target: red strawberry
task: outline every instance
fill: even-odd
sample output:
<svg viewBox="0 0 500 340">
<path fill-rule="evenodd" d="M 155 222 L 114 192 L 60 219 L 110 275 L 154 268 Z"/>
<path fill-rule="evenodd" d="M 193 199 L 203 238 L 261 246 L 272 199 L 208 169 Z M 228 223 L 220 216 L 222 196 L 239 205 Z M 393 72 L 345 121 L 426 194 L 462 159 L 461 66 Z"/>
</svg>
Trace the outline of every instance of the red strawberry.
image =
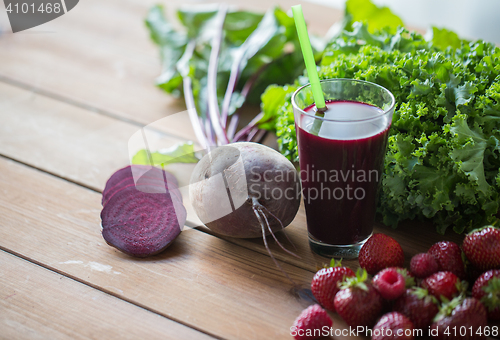
<svg viewBox="0 0 500 340">
<path fill-rule="evenodd" d="M 361 267 L 367 270 L 369 274 L 374 275 L 383 269 L 390 267 L 402 267 L 404 263 L 404 254 L 402 249 L 398 242 L 389 236 L 379 233 L 375 233 L 370 237 L 362 247 L 359 253 L 359 262 Z"/>
<path fill-rule="evenodd" d="M 382 316 L 374 327 L 372 331 L 372 340 L 391 340 L 393 339 L 410 340 L 414 339 L 413 333 L 414 327 L 412 322 L 404 315 L 400 313 L 396 312 L 391 312 Z"/>
<path fill-rule="evenodd" d="M 367 271 L 359 269 L 355 277 L 351 278 L 346 278 L 345 282 L 341 284 L 341 288 L 335 297 L 334 302 L 335 308 L 337 312 L 349 326 L 355 327 L 360 326 L 370 327 L 374 325 L 376 320 L 381 312 L 383 307 L 382 298 L 378 292 L 369 282 L 365 282 L 367 279 Z"/>
<path fill-rule="evenodd" d="M 500 269 L 500 230 L 492 226 L 487 226 L 473 231 L 466 236 L 463 242 L 463 250 L 467 258 L 474 266 L 483 271 L 486 271 L 492 269 Z"/>
<path fill-rule="evenodd" d="M 435 273 L 439 270 L 439 266 L 437 261 L 436 261 L 435 257 L 428 253 L 420 253 L 413 256 L 410 262 L 410 268 L 411 272 L 415 277 L 420 278 L 425 278 Z"/>
<path fill-rule="evenodd" d="M 443 306 L 434 321 L 431 327 L 431 334 L 433 339 L 484 339 L 484 330 L 487 325 L 487 315 L 486 310 L 479 300 L 472 298 L 468 298 L 458 297 Z"/>
<path fill-rule="evenodd" d="M 450 272 L 438 272 L 426 278 L 422 281 L 421 286 L 429 291 L 429 293 L 439 299 L 445 298 L 449 300 L 458 295 L 461 289 L 461 283 L 458 277 L 454 274 Z"/>
<path fill-rule="evenodd" d="M 487 310 L 488 318 L 496 321 L 500 320 L 500 270 L 491 270 L 482 274 L 476 281 L 472 289 L 472 296 L 477 299 L 483 303 Z"/>
<path fill-rule="evenodd" d="M 328 328 L 332 326 L 332 321 L 325 310 L 321 308 L 321 306 L 317 304 L 310 306 L 304 310 L 300 314 L 295 321 L 291 329 L 291 333 L 296 340 L 311 340 L 319 338 L 322 334 L 321 334 L 323 327 L 327 326 Z"/>
<path fill-rule="evenodd" d="M 378 290 L 381 296 L 385 299 L 389 300 L 393 300 L 399 297 L 404 293 L 406 286 L 405 282 L 405 278 L 396 268 L 392 267 L 393 268 L 387 268 L 381 271 L 373 278 L 372 283 L 374 287 Z"/>
<path fill-rule="evenodd" d="M 448 241 L 442 241 L 436 243 L 429 249 L 428 253 L 435 257 L 439 267 L 438 270 L 441 271 L 448 271 L 453 273 L 461 279 L 466 279 L 465 268 L 462 258 L 462 253 L 460 247 L 456 243 Z"/>
<path fill-rule="evenodd" d="M 433 319 L 439 310 L 439 302 L 434 296 L 430 295 L 427 290 L 419 287 L 416 287 L 407 289 L 403 296 L 399 298 L 395 301 L 393 309 L 407 316 L 413 323 L 416 329 L 423 329 L 427 330 L 427 327 L 432 323 Z"/>
<path fill-rule="evenodd" d="M 332 259 L 331 267 L 321 269 L 314 275 L 311 285 L 311 289 L 313 294 L 319 303 L 325 308 L 332 311 L 335 311 L 334 302 L 333 304 L 334 298 L 339 289 L 339 283 L 343 281 L 345 277 L 354 277 L 355 273 L 349 268 L 341 266 L 341 262 L 336 262 Z"/>
</svg>

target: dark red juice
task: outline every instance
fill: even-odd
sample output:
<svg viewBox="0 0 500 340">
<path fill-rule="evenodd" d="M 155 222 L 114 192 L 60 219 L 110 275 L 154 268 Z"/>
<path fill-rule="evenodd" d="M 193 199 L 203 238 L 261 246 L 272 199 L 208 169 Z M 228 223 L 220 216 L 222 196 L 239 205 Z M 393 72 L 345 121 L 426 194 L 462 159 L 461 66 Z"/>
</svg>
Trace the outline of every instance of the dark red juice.
<svg viewBox="0 0 500 340">
<path fill-rule="evenodd" d="M 345 101 L 331 101 L 326 103 L 328 108 L 324 118 L 330 119 L 351 120 L 342 122 L 323 121 L 315 134 L 309 132 L 319 127 L 312 124 L 318 120 L 302 114 L 300 128 L 296 125 L 300 163 L 300 172 L 307 218 L 307 225 L 310 236 L 317 241 L 332 245 L 350 245 L 363 241 L 372 233 L 375 214 L 377 193 L 382 174 L 383 165 L 390 122 L 381 109 L 364 103 Z M 314 105 L 304 110 L 312 113 Z M 368 117 L 379 117 L 374 119 Z"/>
</svg>

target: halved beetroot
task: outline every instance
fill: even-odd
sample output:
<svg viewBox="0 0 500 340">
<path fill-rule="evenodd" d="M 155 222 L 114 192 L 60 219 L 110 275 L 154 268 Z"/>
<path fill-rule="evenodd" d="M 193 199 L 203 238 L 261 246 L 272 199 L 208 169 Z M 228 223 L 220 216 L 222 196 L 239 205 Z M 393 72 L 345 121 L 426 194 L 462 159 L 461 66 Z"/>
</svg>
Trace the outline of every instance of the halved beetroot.
<svg viewBox="0 0 500 340">
<path fill-rule="evenodd" d="M 174 184 L 178 186 L 177 178 L 170 173 L 162 170 L 156 167 L 141 165 L 129 165 L 113 173 L 106 183 L 103 194 L 113 187 L 121 182 L 126 179 L 131 179 L 136 181 L 142 177 L 146 177 L 152 179 L 156 179 L 162 181 L 164 180 L 164 174 L 168 182 Z"/>
<path fill-rule="evenodd" d="M 133 187 L 129 187 L 115 194 L 105 205 L 101 213 L 102 227 L 102 234 L 107 243 L 125 253 L 138 257 L 146 257 L 159 253 L 169 246 L 180 233 L 186 219 L 186 210 L 176 197 L 171 198 L 169 192 L 163 193 L 148 193 L 142 192 Z"/>
<path fill-rule="evenodd" d="M 119 170 L 107 181 L 103 194 L 103 209 L 101 213 L 102 227 L 102 234 L 107 243 L 128 254 L 139 257 L 151 256 L 164 250 L 179 235 L 186 220 L 187 213 L 182 203 L 182 197 L 178 188 L 178 183 L 173 175 L 160 169 L 148 166 L 132 165 Z"/>
<path fill-rule="evenodd" d="M 174 175 L 168 172 L 152 166 L 136 165 L 132 165 L 121 169 L 114 173 L 108 180 L 102 194 L 102 202 L 103 206 L 108 199 L 109 201 L 110 194 L 119 191 L 122 187 L 127 187 L 131 184 L 138 184 L 144 181 L 151 182 L 159 182 L 159 185 L 163 187 L 166 179 L 168 188 L 178 187 L 178 183 Z"/>
</svg>

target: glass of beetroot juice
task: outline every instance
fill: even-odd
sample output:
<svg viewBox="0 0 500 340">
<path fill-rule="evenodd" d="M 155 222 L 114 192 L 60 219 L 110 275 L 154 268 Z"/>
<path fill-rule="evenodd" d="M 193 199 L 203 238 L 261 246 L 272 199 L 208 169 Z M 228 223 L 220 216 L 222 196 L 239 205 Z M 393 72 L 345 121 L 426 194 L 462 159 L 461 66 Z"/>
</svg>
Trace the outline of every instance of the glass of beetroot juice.
<svg viewBox="0 0 500 340">
<path fill-rule="evenodd" d="M 325 99 L 327 109 L 323 112 L 316 108 L 311 90 L 310 84 L 301 87 L 293 94 L 292 99 L 297 137 L 301 180 L 307 220 L 307 226 L 310 246 L 313 251 L 321 255 L 331 257 L 356 258 L 362 245 L 371 236 L 376 212 L 377 195 L 382 173 L 388 135 L 395 104 L 394 96 L 386 89 L 374 83 L 349 79 L 328 79 L 320 82 Z"/>
</svg>

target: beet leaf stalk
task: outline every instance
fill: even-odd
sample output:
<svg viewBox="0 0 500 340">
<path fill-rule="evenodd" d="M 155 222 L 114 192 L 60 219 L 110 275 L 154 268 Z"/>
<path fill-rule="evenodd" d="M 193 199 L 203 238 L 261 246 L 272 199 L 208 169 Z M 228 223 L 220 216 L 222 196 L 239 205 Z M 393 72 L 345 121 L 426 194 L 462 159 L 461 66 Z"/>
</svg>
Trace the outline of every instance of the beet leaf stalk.
<svg viewBox="0 0 500 340">
<path fill-rule="evenodd" d="M 217 92 L 217 72 L 219 60 L 219 54 L 223 37 L 223 32 L 224 22 L 227 11 L 227 5 L 221 4 L 217 15 L 215 19 L 215 24 L 217 28 L 212 40 L 212 46 L 209 61 L 207 79 L 208 103 L 208 111 L 212 127 L 217 137 L 217 144 L 222 145 L 230 143 L 224 129 L 226 124 L 222 122 L 219 110 Z"/>
<path fill-rule="evenodd" d="M 272 8 L 264 14 L 246 11 L 228 10 L 227 5 L 189 6 L 179 8 L 177 15 L 184 29 L 177 29 L 165 17 L 163 7 L 158 5 L 151 8 L 146 19 L 146 23 L 153 41 L 159 46 L 162 64 L 162 73 L 157 79 L 157 85 L 169 93 L 178 96 L 183 94 L 196 137 L 202 146 L 224 145 L 234 141 L 261 140 L 266 134 L 261 129 L 274 130 L 274 124 L 261 114 L 248 125 L 242 128 L 239 109 L 245 102 L 256 103 L 260 102 L 260 93 L 270 84 L 282 84 L 291 83 L 303 70 L 293 18 L 278 7 Z"/>
</svg>

